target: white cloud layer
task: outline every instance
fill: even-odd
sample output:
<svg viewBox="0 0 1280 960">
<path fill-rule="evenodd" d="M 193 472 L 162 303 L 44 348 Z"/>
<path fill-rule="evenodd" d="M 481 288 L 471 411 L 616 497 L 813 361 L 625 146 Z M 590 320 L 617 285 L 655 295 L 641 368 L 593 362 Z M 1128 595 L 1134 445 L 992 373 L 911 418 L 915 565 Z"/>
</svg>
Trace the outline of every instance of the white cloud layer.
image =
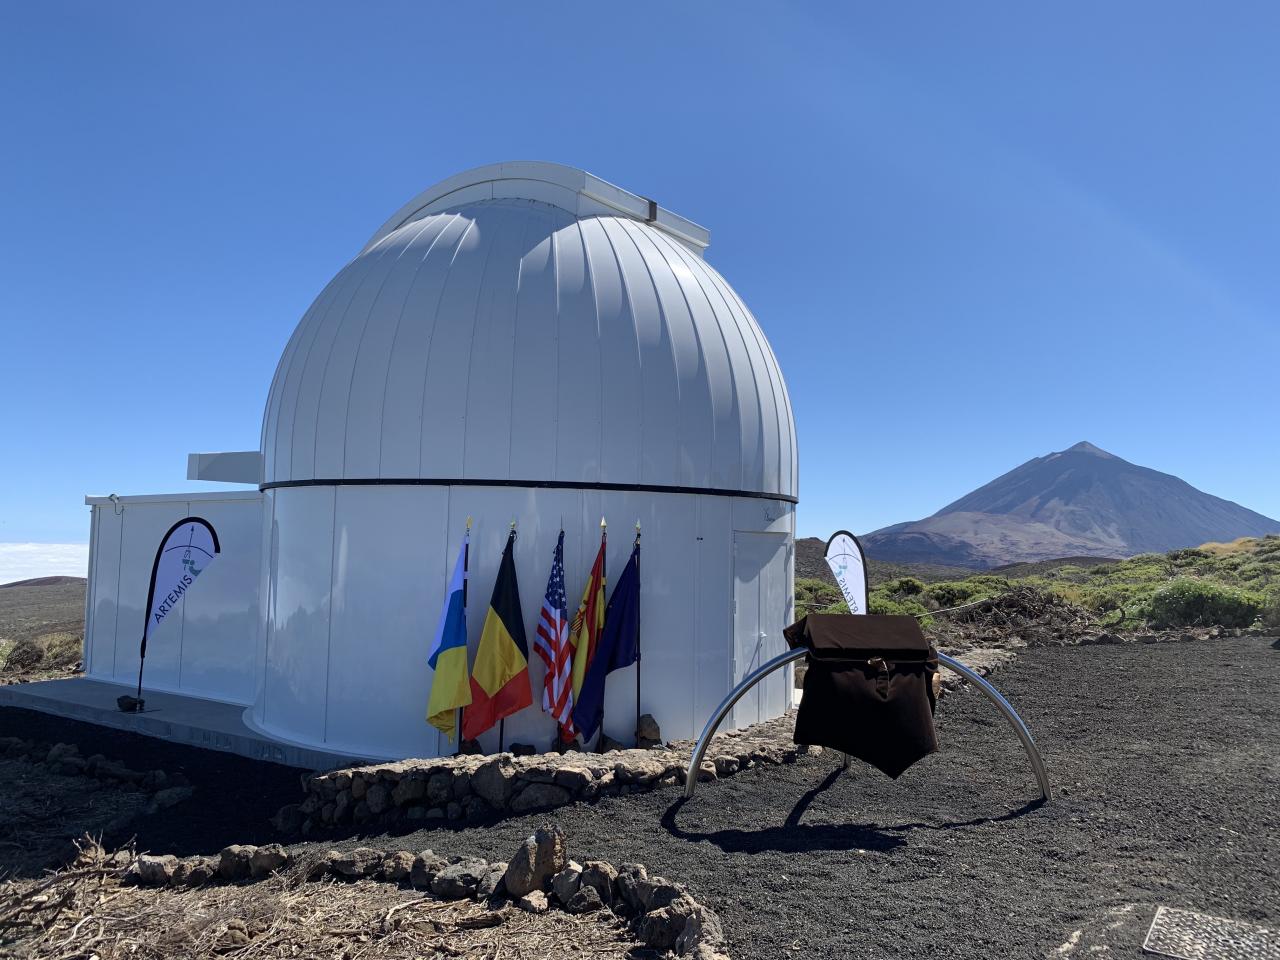
<svg viewBox="0 0 1280 960">
<path fill-rule="evenodd" d="M 33 578 L 59 575 L 87 577 L 88 554 L 89 548 L 88 543 L 34 543 L 0 542 L 0 584 Z"/>
</svg>

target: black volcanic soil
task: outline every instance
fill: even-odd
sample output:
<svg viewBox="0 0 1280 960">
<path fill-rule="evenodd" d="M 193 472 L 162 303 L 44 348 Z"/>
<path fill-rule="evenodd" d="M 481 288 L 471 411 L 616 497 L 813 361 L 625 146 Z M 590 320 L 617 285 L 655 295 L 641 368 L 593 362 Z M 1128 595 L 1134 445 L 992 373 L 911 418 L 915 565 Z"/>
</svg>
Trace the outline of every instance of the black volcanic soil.
<svg viewBox="0 0 1280 960">
<path fill-rule="evenodd" d="M 893 782 L 863 767 L 841 776 L 832 758 L 813 757 L 790 766 L 753 770 L 703 788 L 688 805 L 670 788 L 469 828 L 310 841 L 321 846 L 356 844 L 504 858 L 538 823 L 557 821 L 569 832 L 572 856 L 646 863 L 655 872 L 686 883 L 724 918 L 734 958 L 881 957 L 1029 958 L 1046 956 L 1077 935 L 1080 956 L 1088 945 L 1109 944 L 1124 956 L 1135 956 L 1156 904 L 1164 904 L 1273 925 L 1280 920 L 1280 700 L 1280 641 L 1243 638 L 1183 643 L 1031 649 L 995 678 L 1038 738 L 1060 796 L 1040 806 L 1027 761 L 1001 718 L 978 696 L 967 692 L 944 699 L 938 720 L 943 749 Z M 262 837 L 264 820 L 281 803 L 299 798 L 282 769 L 183 750 L 184 766 L 201 791 L 227 788 L 232 809 L 204 816 L 211 795 L 133 823 L 143 848 L 189 852 Z M 165 766 L 178 747 L 80 727 L 104 753 L 138 752 L 137 766 Z M 0 710 L 0 732 L 30 735 L 73 734 L 80 725 Z M 201 778 L 201 756 L 220 768 Z"/>
</svg>

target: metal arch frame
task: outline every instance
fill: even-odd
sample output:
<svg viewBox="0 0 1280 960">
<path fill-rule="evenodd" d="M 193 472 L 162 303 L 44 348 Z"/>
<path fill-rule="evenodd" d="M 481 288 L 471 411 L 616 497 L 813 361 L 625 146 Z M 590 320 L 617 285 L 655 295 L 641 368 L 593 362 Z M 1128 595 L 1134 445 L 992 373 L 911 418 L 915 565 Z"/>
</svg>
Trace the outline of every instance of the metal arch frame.
<svg viewBox="0 0 1280 960">
<path fill-rule="evenodd" d="M 712 738 L 724 718 L 745 693 L 766 676 L 807 655 L 808 650 L 802 647 L 780 654 L 743 679 L 723 700 L 707 722 L 694 748 L 687 772 L 684 795 L 686 799 L 692 798 L 695 792 L 701 763 Z M 974 684 L 999 710 L 1012 726 L 1029 758 L 1045 803 L 1052 799 L 1051 786 L 1039 751 L 1026 724 L 1010 704 L 990 682 L 973 670 L 950 656 L 938 652 L 939 663 Z M 845 755 L 844 768 L 850 767 L 850 758 Z"/>
</svg>

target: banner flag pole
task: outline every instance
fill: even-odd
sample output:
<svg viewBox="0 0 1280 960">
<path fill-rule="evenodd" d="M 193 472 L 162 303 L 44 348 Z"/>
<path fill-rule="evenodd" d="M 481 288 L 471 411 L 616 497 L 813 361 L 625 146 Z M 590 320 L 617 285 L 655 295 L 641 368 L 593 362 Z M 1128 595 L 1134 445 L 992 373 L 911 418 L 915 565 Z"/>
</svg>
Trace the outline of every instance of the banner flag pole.
<svg viewBox="0 0 1280 960">
<path fill-rule="evenodd" d="M 136 697 L 122 696 L 116 699 L 119 709 L 125 712 L 140 712 L 143 706 L 142 686 L 147 644 L 151 625 L 160 623 L 172 612 L 196 579 L 220 552 L 220 544 L 215 530 L 208 521 L 200 517 L 187 517 L 171 525 L 162 538 L 153 563 L 146 606 L 146 619 L 140 645 L 140 659 Z"/>
</svg>

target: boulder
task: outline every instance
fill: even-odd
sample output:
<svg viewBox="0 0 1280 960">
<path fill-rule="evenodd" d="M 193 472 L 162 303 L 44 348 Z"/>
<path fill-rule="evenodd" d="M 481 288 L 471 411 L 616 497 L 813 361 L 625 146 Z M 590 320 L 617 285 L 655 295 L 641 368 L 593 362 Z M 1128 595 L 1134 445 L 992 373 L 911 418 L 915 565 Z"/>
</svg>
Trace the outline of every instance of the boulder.
<svg viewBox="0 0 1280 960">
<path fill-rule="evenodd" d="M 518 743 L 511 744 L 511 753 L 515 756 L 533 756 L 538 752 L 536 747 L 532 744 Z"/>
<path fill-rule="evenodd" d="M 599 739 L 596 749 L 596 753 L 604 753 L 626 749 L 625 745 L 607 735 L 602 733 Z"/>
<path fill-rule="evenodd" d="M 223 849 L 220 853 L 218 873 L 222 879 L 231 882 L 247 879 L 250 875 L 250 869 L 251 858 L 257 847 L 234 844 Z"/>
<path fill-rule="evenodd" d="M 380 851 L 370 848 L 360 847 L 352 850 L 343 852 L 331 865 L 331 871 L 337 875 L 349 879 L 358 879 L 374 875 L 380 867 L 383 855 Z"/>
<path fill-rule="evenodd" d="M 542 889 L 551 877 L 563 870 L 568 864 L 565 834 L 558 826 L 540 828 L 523 841 L 510 861 L 504 877 L 505 888 L 510 896 L 518 898 L 534 890 Z"/>
<path fill-rule="evenodd" d="M 410 879 L 416 859 L 414 854 L 408 851 L 397 851 L 387 854 L 382 860 L 379 871 L 379 876 L 384 880 L 395 883 L 405 882 Z"/>
<path fill-rule="evenodd" d="M 369 812 L 376 817 L 384 813 L 392 806 L 391 792 L 384 784 L 379 783 L 369 787 L 362 802 L 367 804 Z"/>
<path fill-rule="evenodd" d="M 488 862 L 479 858 L 469 857 L 448 865 L 439 871 L 431 880 L 430 887 L 432 893 L 446 900 L 455 900 L 475 896 L 479 885 L 489 871 L 490 866 Z"/>
<path fill-rule="evenodd" d="M 413 805 L 427 796 L 427 781 L 421 777 L 412 776 L 402 779 L 391 791 L 391 800 L 398 807 Z"/>
<path fill-rule="evenodd" d="M 510 755 L 501 754 L 482 765 L 471 776 L 471 787 L 473 792 L 497 809 L 504 809 L 512 795 L 516 771 Z"/>
<path fill-rule="evenodd" d="M 571 859 L 565 869 L 555 874 L 552 878 L 551 886 L 557 900 L 562 904 L 567 904 L 580 887 L 582 871 L 581 865 Z"/>
<path fill-rule="evenodd" d="M 505 894 L 505 888 L 503 881 L 507 867 L 507 863 L 493 863 L 476 888 L 476 897 L 481 898 L 499 897 Z"/>
<path fill-rule="evenodd" d="M 589 913 L 603 908 L 605 904 L 595 887 L 582 885 L 570 898 L 564 905 L 567 912 L 577 914 Z"/>
<path fill-rule="evenodd" d="M 156 856 L 143 854 L 136 859 L 126 875 L 140 885 L 149 886 L 164 886 L 174 881 L 175 873 L 179 866 L 179 859 L 173 855 L 164 855 Z"/>
<path fill-rule="evenodd" d="M 616 879 L 616 884 L 619 896 L 625 905 L 634 913 L 641 913 L 645 912 L 639 892 L 638 885 L 648 879 L 647 872 L 644 866 L 639 864 L 623 864 L 617 872 Z"/>
<path fill-rule="evenodd" d="M 547 895 L 540 890 L 533 890 L 517 899 L 516 904 L 519 908 L 531 913 L 545 913 L 549 908 L 549 901 Z"/>
<path fill-rule="evenodd" d="M 668 905 L 645 914 L 637 923 L 636 932 L 639 937 L 647 946 L 659 950 L 672 950 L 680 939 L 690 919 L 701 907 L 687 895 L 679 898 Z"/>
<path fill-rule="evenodd" d="M 553 779 L 554 784 L 566 790 L 572 795 L 576 796 L 581 794 L 593 783 L 593 776 L 590 770 L 584 767 L 572 766 L 567 766 L 556 769 Z"/>
<path fill-rule="evenodd" d="M 453 777 L 450 772 L 440 771 L 431 775 L 424 785 L 425 795 L 431 806 L 443 806 L 453 799 L 452 789 Z"/>
<path fill-rule="evenodd" d="M 351 778 L 350 790 L 353 798 L 357 800 L 363 799 L 367 792 L 369 786 L 368 781 L 362 776 L 356 775 Z"/>
<path fill-rule="evenodd" d="M 210 882 L 218 875 L 219 860 L 209 857 L 201 857 L 197 856 L 179 862 L 173 876 L 173 883 L 178 884 L 183 884 L 189 887 L 198 887 Z"/>
<path fill-rule="evenodd" d="M 189 786 L 175 786 L 160 790 L 154 794 L 148 806 L 148 813 L 153 813 L 172 807 L 189 799 L 194 795 L 194 788 Z"/>
<path fill-rule="evenodd" d="M 460 802 L 466 798 L 471 792 L 471 774 L 467 771 L 456 771 L 455 769 L 451 777 L 450 793 L 453 800 Z"/>
<path fill-rule="evenodd" d="M 636 732 L 637 746 L 646 749 L 661 747 L 663 743 L 662 736 L 659 725 L 652 714 L 645 714 L 640 717 Z"/>
<path fill-rule="evenodd" d="M 427 849 L 418 854 L 414 859 L 411 869 L 410 880 L 413 887 L 417 889 L 428 889 L 434 876 L 447 865 L 447 860 L 437 855 L 431 849 Z"/>
<path fill-rule="evenodd" d="M 572 799 L 569 793 L 565 788 L 549 783 L 531 783 L 509 802 L 509 809 L 514 812 L 524 812 L 537 809 L 542 809 L 565 805 Z"/>
<path fill-rule="evenodd" d="M 277 843 L 272 843 L 256 848 L 250 857 L 250 876 L 255 879 L 265 877 L 276 871 L 288 866 L 290 858 L 284 847 Z"/>
<path fill-rule="evenodd" d="M 609 863 L 602 861 L 587 861 L 583 866 L 580 881 L 580 886 L 593 887 L 604 905 L 612 905 L 615 882 L 618 876 L 618 871 Z"/>
</svg>

